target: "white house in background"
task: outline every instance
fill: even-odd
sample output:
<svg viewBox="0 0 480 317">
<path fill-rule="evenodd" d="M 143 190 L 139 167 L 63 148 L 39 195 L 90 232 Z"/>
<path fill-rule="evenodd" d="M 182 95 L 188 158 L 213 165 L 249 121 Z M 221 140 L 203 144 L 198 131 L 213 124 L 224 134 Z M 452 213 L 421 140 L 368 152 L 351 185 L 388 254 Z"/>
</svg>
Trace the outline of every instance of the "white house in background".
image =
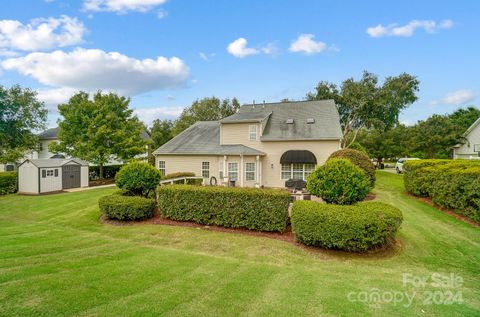
<svg viewBox="0 0 480 317">
<path fill-rule="evenodd" d="M 453 159 L 480 159 L 480 116 L 467 130 L 464 135 L 466 141 L 462 144 L 458 144 L 453 147 Z"/>
<path fill-rule="evenodd" d="M 76 159 L 26 159 L 18 168 L 18 184 L 19 188 L 18 192 L 22 194 L 39 194 L 55 192 L 59 192 L 65 189 L 84 187 L 88 187 L 89 181 L 89 168 L 87 162 Z"/>
</svg>

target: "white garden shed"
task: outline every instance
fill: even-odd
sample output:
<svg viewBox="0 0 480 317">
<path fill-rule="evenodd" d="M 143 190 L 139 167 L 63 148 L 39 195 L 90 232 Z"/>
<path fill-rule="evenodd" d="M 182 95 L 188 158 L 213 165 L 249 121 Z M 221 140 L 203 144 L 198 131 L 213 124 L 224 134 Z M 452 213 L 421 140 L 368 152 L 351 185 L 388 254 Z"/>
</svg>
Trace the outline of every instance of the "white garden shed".
<svg viewBox="0 0 480 317">
<path fill-rule="evenodd" d="M 89 170 L 88 163 L 78 159 L 73 158 L 67 159 L 26 159 L 18 168 L 18 181 L 19 193 L 30 194 L 38 194 L 56 192 L 66 189 L 82 187 L 88 187 L 89 181 Z"/>
</svg>

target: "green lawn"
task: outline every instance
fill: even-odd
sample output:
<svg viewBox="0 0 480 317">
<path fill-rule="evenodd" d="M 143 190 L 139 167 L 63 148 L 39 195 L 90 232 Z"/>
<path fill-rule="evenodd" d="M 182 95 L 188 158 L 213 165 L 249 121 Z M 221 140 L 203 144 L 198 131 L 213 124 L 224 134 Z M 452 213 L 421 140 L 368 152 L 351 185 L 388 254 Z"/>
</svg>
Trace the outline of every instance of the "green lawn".
<svg viewBox="0 0 480 317">
<path fill-rule="evenodd" d="M 203 315 L 232 316 L 241 315 L 282 316 L 354 316 L 363 315 L 386 316 L 480 316 L 480 229 L 461 222 L 405 195 L 401 176 L 380 172 L 376 189 L 377 199 L 393 204 L 403 210 L 404 222 L 398 236 L 402 246 L 398 252 L 380 256 L 349 256 L 331 252 L 311 252 L 283 241 L 190 228 L 154 225 L 110 226 L 99 222 L 98 198 L 114 189 L 99 189 L 73 193 L 35 197 L 10 195 L 0 198 L 0 315 L 75 316 Z M 434 288 L 429 280 L 427 287 L 403 286 L 403 273 L 423 279 L 436 272 L 444 275 L 452 273 L 462 278 L 461 286 Z M 389 301 L 388 292 L 406 292 L 415 296 L 410 307 L 407 300 L 397 303 Z M 384 300 L 367 302 L 358 297 L 374 289 L 384 295 Z M 450 292 L 462 294 L 462 304 L 442 304 Z M 429 294 L 436 294 L 435 303 L 429 304 Z"/>
</svg>

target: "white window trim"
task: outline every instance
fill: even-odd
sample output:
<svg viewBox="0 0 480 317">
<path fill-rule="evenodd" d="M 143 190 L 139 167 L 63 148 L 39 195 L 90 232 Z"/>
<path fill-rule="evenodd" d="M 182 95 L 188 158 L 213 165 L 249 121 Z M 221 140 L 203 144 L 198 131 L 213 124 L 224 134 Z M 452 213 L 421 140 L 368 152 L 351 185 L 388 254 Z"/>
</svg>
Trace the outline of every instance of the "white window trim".
<svg viewBox="0 0 480 317">
<path fill-rule="evenodd" d="M 290 165 L 290 177 L 288 178 L 283 178 L 283 165 L 287 165 L 288 164 L 281 164 L 280 171 L 280 178 L 281 180 L 285 180 L 292 179 L 293 177 L 293 165 L 298 163 L 289 163 L 288 165 Z M 305 165 L 311 164 L 309 163 L 303 163 L 302 172 L 302 179 L 305 180 L 306 180 L 306 172 Z M 313 168 L 311 172 L 309 173 L 312 173 L 315 169 L 317 165 L 313 164 Z"/>
<path fill-rule="evenodd" d="M 257 181 L 257 174 L 256 169 L 257 167 L 255 162 L 246 162 L 245 165 L 245 181 Z M 253 164 L 253 170 L 249 171 L 247 169 L 247 164 Z M 248 173 L 253 174 L 253 179 L 248 179 L 247 174 Z"/>
<path fill-rule="evenodd" d="M 162 174 L 163 175 L 165 176 L 166 174 L 166 161 L 158 161 L 158 168 Z M 161 163 L 163 162 L 163 167 L 161 167 Z"/>
<path fill-rule="evenodd" d="M 258 133 L 257 125 L 249 125 L 249 140 L 252 141 L 256 141 L 257 139 L 257 131 Z M 254 131 L 252 131 L 252 128 L 254 128 Z M 251 137 L 254 136 L 253 138 Z"/>
<path fill-rule="evenodd" d="M 202 164 L 201 168 L 202 172 L 202 177 L 205 178 L 209 178 L 210 176 L 210 162 L 208 161 L 203 161 Z M 208 176 L 206 177 L 204 176 L 204 172 L 208 173 Z M 204 167 L 204 164 L 206 163 L 207 168 Z"/>
<path fill-rule="evenodd" d="M 228 162 L 227 167 L 227 175 L 230 180 L 230 173 L 231 173 L 235 172 L 237 175 L 236 179 L 238 182 L 239 178 L 239 163 L 237 162 Z M 236 166 L 236 170 L 234 170 L 230 169 L 231 164 L 233 167 L 234 165 Z"/>
</svg>

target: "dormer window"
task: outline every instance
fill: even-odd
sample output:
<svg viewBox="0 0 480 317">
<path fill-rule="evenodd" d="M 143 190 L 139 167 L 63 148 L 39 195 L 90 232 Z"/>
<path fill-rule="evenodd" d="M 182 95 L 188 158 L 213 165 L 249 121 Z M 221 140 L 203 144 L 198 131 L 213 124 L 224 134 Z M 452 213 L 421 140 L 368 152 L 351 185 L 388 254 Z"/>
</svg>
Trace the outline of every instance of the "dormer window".
<svg viewBox="0 0 480 317">
<path fill-rule="evenodd" d="M 256 141 L 257 137 L 257 126 L 255 125 L 250 125 L 249 128 L 249 140 L 252 141 Z"/>
<path fill-rule="evenodd" d="M 294 124 L 294 119 L 290 118 L 286 120 L 286 124 Z"/>
</svg>

